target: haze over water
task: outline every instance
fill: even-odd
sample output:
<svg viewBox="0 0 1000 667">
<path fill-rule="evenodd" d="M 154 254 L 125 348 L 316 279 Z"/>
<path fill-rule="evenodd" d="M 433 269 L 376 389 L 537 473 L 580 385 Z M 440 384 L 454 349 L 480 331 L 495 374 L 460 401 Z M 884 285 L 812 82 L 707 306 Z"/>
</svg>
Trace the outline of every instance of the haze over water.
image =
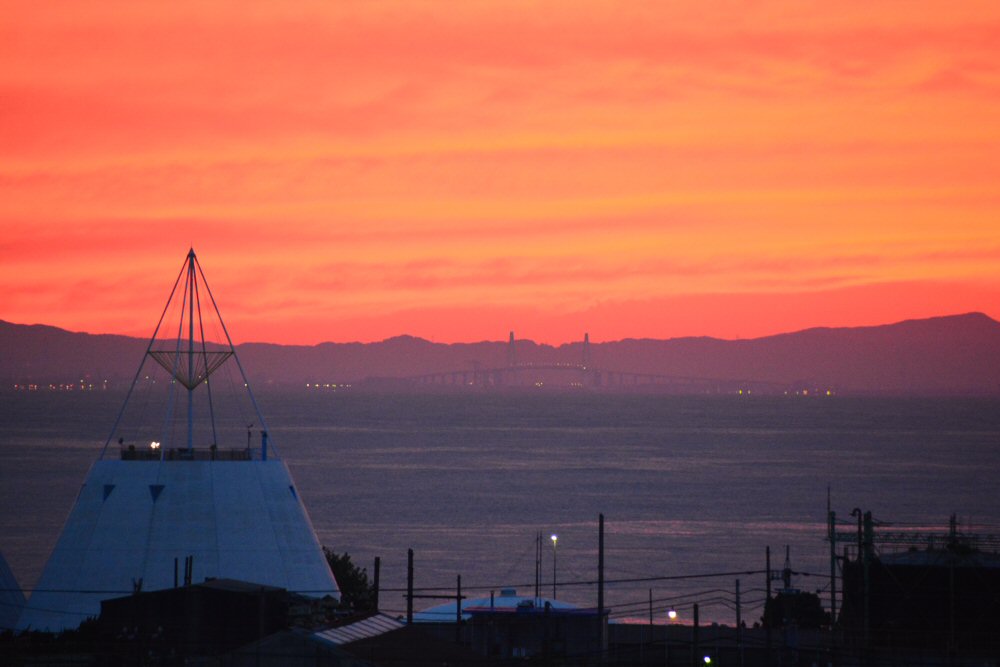
<svg viewBox="0 0 1000 667">
<path fill-rule="evenodd" d="M 993 488 L 1000 463 L 1000 400 L 815 397 L 674 397 L 578 393 L 413 395 L 301 391 L 259 395 L 276 450 L 289 466 L 322 544 L 349 554 L 370 573 L 374 556 L 382 556 L 382 588 L 401 589 L 405 584 L 406 549 L 415 549 L 416 586 L 454 588 L 456 574 L 476 596 L 511 585 L 530 595 L 534 579 L 534 535 L 544 534 L 543 594 L 551 596 L 552 550 L 547 536 L 558 533 L 557 596 L 589 607 L 596 603 L 595 586 L 566 584 L 597 579 L 597 514 L 605 513 L 608 580 L 762 570 L 766 545 L 772 547 L 772 567 L 781 568 L 787 543 L 795 570 L 818 575 L 794 580 L 803 590 L 827 589 L 829 568 L 825 523 L 827 486 L 844 531 L 852 530 L 851 508 L 870 509 L 878 520 L 945 530 L 950 512 L 986 531 L 999 532 L 1000 500 Z M 0 394 L 0 547 L 24 588 L 33 587 L 91 463 L 98 456 L 123 396 L 115 392 L 5 394 Z M 659 610 L 700 600 L 704 619 L 732 623 L 733 611 L 718 598 L 732 598 L 735 574 L 717 578 L 609 584 L 607 598 L 615 616 L 645 617 L 650 587 Z M 740 575 L 747 622 L 759 619 L 764 576 Z M 381 606 L 392 611 L 406 608 L 399 590 L 383 592 Z"/>
</svg>

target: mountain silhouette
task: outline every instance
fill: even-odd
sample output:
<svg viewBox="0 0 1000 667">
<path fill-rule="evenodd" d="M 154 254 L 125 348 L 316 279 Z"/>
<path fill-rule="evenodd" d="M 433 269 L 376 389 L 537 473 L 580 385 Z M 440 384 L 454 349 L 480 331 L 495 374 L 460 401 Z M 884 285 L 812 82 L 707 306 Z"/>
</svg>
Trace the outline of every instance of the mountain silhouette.
<svg viewBox="0 0 1000 667">
<path fill-rule="evenodd" d="M 701 388 L 714 379 L 731 387 L 742 381 L 781 390 L 831 390 L 841 393 L 917 395 L 1000 395 L 1000 324 L 980 312 L 864 327 L 818 328 L 748 340 L 725 340 L 705 337 L 624 340 L 589 344 L 589 367 L 619 373 L 650 374 L 699 380 Z M 410 336 L 398 336 L 376 343 L 324 343 L 308 347 L 246 342 L 236 348 L 252 383 L 303 386 L 307 383 L 371 383 L 373 379 L 404 378 L 434 373 L 507 367 L 508 341 L 442 344 Z M 0 320 L 0 376 L 5 391 L 17 384 L 102 383 L 105 379 L 117 387 L 131 380 L 146 348 L 146 340 L 124 336 L 76 333 L 50 326 L 14 324 Z M 554 346 L 520 340 L 515 343 L 517 364 L 581 365 L 584 358 L 583 341 Z"/>
</svg>

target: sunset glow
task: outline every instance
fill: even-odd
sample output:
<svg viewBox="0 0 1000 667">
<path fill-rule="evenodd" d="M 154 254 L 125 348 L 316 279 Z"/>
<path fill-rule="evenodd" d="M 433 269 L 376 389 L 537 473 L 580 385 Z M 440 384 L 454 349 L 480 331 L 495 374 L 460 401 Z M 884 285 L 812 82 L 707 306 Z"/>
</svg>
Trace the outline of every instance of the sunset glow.
<svg viewBox="0 0 1000 667">
<path fill-rule="evenodd" d="M 235 339 L 307 344 L 416 335 L 442 342 L 505 339 L 508 331 L 543 342 L 679 336 L 752 337 L 815 326 L 853 326 L 978 310 L 1000 320 L 1000 6 L 995 2 L 838 4 L 781 0 L 741 3 L 663 2 L 406 2 L 3 3 L 0 25 L 0 320 L 148 336 L 189 247 L 194 245 Z"/>
</svg>

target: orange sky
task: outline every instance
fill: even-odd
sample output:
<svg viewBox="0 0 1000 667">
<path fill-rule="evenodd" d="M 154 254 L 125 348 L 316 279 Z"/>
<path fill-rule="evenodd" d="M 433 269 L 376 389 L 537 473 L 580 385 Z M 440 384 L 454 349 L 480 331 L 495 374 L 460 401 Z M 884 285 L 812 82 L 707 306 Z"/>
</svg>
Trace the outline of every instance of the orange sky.
<svg viewBox="0 0 1000 667">
<path fill-rule="evenodd" d="M 698 335 L 744 338 L 820 325 L 859 325 L 978 310 L 1000 319 L 1000 6 L 991 2 L 604 2 L 346 1 L 334 2 L 3 2 L 0 37 L 0 319 L 90 331 L 149 335 L 190 244 L 194 245 L 235 339 L 298 343 L 380 339 L 405 332 L 443 342 L 522 337 L 553 343 L 575 340 Z"/>
</svg>

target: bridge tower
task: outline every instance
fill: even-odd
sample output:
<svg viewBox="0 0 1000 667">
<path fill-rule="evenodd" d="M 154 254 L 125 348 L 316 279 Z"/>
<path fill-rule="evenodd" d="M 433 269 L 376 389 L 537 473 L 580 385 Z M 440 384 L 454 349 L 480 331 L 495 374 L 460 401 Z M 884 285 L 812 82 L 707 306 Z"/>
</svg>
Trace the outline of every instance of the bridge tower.
<svg viewBox="0 0 1000 667">
<path fill-rule="evenodd" d="M 515 335 L 513 331 L 510 331 L 509 336 L 509 340 L 507 352 L 507 365 L 509 368 L 513 368 L 517 365 L 517 361 L 515 339 Z"/>
</svg>

